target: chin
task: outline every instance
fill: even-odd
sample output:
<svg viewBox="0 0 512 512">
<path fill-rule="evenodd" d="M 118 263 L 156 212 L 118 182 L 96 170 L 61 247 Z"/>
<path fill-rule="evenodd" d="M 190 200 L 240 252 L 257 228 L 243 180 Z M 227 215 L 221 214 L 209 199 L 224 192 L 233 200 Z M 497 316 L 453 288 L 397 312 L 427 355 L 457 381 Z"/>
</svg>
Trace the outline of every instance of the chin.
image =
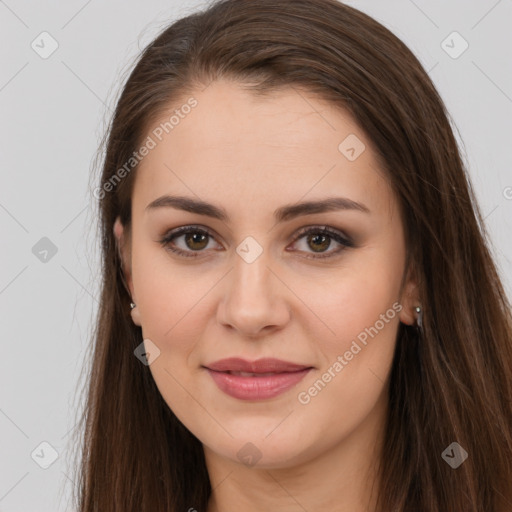
<svg viewBox="0 0 512 512">
<path fill-rule="evenodd" d="M 253 429 L 237 429 L 245 434 L 234 439 L 228 436 L 223 443 L 210 439 L 205 444 L 210 450 L 220 456 L 231 460 L 235 463 L 259 469 L 276 469 L 293 467 L 305 461 L 309 458 L 308 442 L 298 432 L 294 434 L 284 431 L 277 433 L 278 429 L 268 435 L 272 429 L 265 428 L 261 430 Z"/>
</svg>

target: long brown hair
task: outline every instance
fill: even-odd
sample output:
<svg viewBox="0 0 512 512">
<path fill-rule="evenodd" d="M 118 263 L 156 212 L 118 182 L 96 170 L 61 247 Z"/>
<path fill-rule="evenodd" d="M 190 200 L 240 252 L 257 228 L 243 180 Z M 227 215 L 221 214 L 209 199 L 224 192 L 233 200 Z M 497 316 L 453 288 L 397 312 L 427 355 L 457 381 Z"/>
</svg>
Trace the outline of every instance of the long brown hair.
<svg viewBox="0 0 512 512">
<path fill-rule="evenodd" d="M 411 51 L 389 30 L 365 14 L 335 0 L 221 0 L 168 26 L 143 52 L 122 90 L 104 142 L 104 162 L 97 192 L 102 250 L 102 289 L 82 420 L 81 454 L 76 499 L 79 512 L 144 512 L 206 510 L 211 489 L 201 443 L 183 426 L 163 400 L 148 369 L 134 355 L 134 349 L 142 342 L 142 331 L 130 319 L 130 297 L 124 285 L 120 259 L 113 232 L 114 221 L 119 215 L 127 233 L 130 229 L 132 189 L 137 166 L 127 170 L 126 164 L 148 135 L 148 126 L 172 103 L 222 77 L 235 80 L 260 95 L 282 86 L 300 87 L 348 110 L 368 137 L 399 202 L 406 234 L 407 268 L 416 274 L 424 313 L 422 334 L 412 327 L 400 323 L 389 391 L 390 406 L 380 470 L 379 512 L 497 512 L 512 509 L 512 407 L 512 312 L 490 252 L 490 242 L 444 106 L 431 80 Z M 440 455 L 454 441 L 467 451 L 468 459 L 455 470 Z M 125 174 L 114 182 L 112 177 L 125 165 Z"/>
</svg>

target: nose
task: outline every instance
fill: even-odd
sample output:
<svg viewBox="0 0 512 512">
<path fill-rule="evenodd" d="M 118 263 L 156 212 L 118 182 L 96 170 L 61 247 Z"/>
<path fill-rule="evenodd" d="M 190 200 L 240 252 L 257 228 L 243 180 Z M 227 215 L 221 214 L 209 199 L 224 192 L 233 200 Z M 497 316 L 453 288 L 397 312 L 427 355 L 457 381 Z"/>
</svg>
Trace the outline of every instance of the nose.
<svg viewBox="0 0 512 512">
<path fill-rule="evenodd" d="M 278 272 L 271 268 L 272 264 L 264 251 L 258 258 L 251 262 L 245 260 L 237 254 L 235 257 L 234 268 L 228 273 L 223 291 L 223 296 L 219 304 L 217 316 L 219 323 L 238 332 L 241 336 L 253 338 L 268 334 L 276 330 L 282 329 L 290 320 L 290 304 L 288 298 L 290 291 L 279 277 Z"/>
</svg>

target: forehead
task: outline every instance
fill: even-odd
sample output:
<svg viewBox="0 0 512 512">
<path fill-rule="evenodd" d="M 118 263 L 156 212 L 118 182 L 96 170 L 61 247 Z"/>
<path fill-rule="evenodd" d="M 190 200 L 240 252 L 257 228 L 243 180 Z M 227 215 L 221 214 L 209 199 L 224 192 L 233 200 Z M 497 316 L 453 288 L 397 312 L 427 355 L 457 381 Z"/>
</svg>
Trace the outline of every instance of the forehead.
<svg viewBox="0 0 512 512">
<path fill-rule="evenodd" d="M 190 98 L 186 97 L 169 105 L 169 109 L 152 126 L 147 135 L 155 144 L 138 166 L 133 198 L 134 208 L 144 209 L 147 204 L 163 193 L 176 193 L 196 197 L 237 209 L 246 210 L 250 204 L 257 208 L 277 208 L 283 204 L 304 199 L 310 200 L 338 193 L 365 204 L 372 203 L 372 210 L 384 211 L 392 200 L 391 191 L 371 148 L 371 143 L 358 125 L 347 112 L 316 96 L 294 87 L 283 88 L 259 98 L 236 82 L 218 81 L 190 95 L 196 102 L 194 107 L 180 109 Z"/>
</svg>

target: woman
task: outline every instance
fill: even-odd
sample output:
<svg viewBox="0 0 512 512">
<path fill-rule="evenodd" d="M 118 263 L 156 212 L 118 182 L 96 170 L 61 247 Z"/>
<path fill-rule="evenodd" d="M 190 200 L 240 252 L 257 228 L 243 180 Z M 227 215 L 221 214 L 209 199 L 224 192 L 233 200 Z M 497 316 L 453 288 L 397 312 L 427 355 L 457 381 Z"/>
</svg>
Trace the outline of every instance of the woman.
<svg viewBox="0 0 512 512">
<path fill-rule="evenodd" d="M 78 507 L 81 512 L 129 511 L 318 510 L 446 512 L 512 511 L 512 327 L 510 307 L 486 243 L 483 222 L 440 97 L 422 66 L 399 39 L 369 16 L 334 0 L 225 0 L 170 25 L 143 52 L 121 94 L 108 135 L 101 182 L 94 194 L 99 201 L 103 252 L 103 285 L 87 404 Z"/>
</svg>

